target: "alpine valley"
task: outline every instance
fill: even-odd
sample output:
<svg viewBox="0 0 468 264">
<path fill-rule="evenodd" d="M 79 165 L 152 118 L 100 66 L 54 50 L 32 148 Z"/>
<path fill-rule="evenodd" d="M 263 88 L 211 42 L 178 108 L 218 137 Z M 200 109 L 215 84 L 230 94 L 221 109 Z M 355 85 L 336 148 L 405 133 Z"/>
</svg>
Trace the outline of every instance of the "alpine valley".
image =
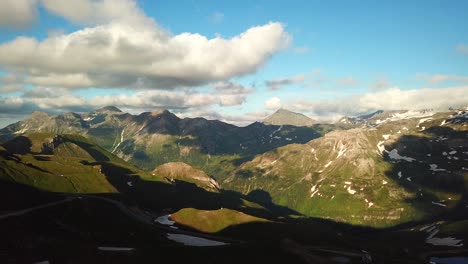
<svg viewBox="0 0 468 264">
<path fill-rule="evenodd" d="M 265 120 L 243 127 L 203 118 L 180 118 L 165 109 L 133 115 L 110 106 L 88 113 L 67 113 L 54 116 L 41 112 L 34 112 L 28 118 L 0 129 L 0 189 L 3 202 L 0 215 L 2 238 L 0 257 L 12 261 L 21 255 L 20 262 L 39 262 L 44 257 L 60 263 L 71 258 L 76 262 L 144 262 L 155 257 L 176 260 L 202 260 L 208 253 L 213 262 L 237 263 L 249 255 L 249 261 L 320 263 L 385 263 L 421 263 L 434 254 L 440 255 L 467 252 L 468 222 L 468 108 L 439 112 L 430 110 L 418 111 L 380 111 L 364 116 L 343 118 L 333 124 L 320 124 L 303 115 L 280 109 Z"/>
</svg>

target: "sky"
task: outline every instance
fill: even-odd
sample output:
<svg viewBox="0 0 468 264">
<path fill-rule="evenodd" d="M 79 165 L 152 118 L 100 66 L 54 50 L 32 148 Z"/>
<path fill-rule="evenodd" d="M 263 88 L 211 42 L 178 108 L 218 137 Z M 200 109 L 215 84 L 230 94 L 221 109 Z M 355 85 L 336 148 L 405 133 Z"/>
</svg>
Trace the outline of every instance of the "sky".
<svg viewBox="0 0 468 264">
<path fill-rule="evenodd" d="M 233 1 L 209 0 L 152 1 L 138 0 L 1 0 L 0 5 L 0 127 L 24 118 L 34 111 L 43 111 L 53 114 L 68 112 L 88 112 L 110 104 L 133 114 L 166 108 L 181 117 L 203 117 L 243 125 L 261 120 L 279 108 L 300 112 L 320 121 L 332 121 L 342 116 L 353 116 L 377 110 L 394 110 L 443 109 L 468 106 L 468 1 L 417 0 L 411 1 L 310 1 L 243 0 Z"/>
</svg>

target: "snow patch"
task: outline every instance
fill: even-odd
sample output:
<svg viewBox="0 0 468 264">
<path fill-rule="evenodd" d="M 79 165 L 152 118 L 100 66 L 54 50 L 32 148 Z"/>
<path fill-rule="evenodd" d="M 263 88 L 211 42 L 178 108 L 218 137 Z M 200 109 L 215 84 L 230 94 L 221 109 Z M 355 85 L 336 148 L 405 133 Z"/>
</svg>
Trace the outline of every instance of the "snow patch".
<svg viewBox="0 0 468 264">
<path fill-rule="evenodd" d="M 102 246 L 97 248 L 102 251 L 133 251 L 134 249 L 135 248 L 121 247 L 104 247 Z"/>
<path fill-rule="evenodd" d="M 197 237 L 192 236 L 183 234 L 167 233 L 167 238 L 173 241 L 189 246 L 205 247 L 212 246 L 220 246 L 227 245 L 228 243 Z"/>
<path fill-rule="evenodd" d="M 398 173 L 398 177 L 400 180 L 402 176 L 402 172 L 400 170 Z"/>
<path fill-rule="evenodd" d="M 442 203 L 432 201 L 432 204 L 444 207 L 448 206 Z"/>
<path fill-rule="evenodd" d="M 446 171 L 446 169 L 440 168 L 439 169 L 437 164 L 430 164 L 430 170 L 435 172 L 438 171 Z"/>
<path fill-rule="evenodd" d="M 369 208 L 373 206 L 374 204 L 375 203 L 368 201 L 366 198 L 365 201 L 367 203 L 368 207 Z"/>
<path fill-rule="evenodd" d="M 175 221 L 170 220 L 170 216 L 172 215 L 162 215 L 164 216 L 160 216 L 153 221 L 160 223 L 159 224 L 172 226 L 175 222 Z"/>
<path fill-rule="evenodd" d="M 342 143 L 340 146 L 340 150 L 339 150 L 337 158 L 341 157 L 347 150 L 347 147 L 346 149 Z"/>
<path fill-rule="evenodd" d="M 127 184 L 128 186 L 133 187 L 133 183 L 130 181 L 128 181 Z"/>
<path fill-rule="evenodd" d="M 415 159 L 410 157 L 402 156 L 398 154 L 398 150 L 396 149 L 394 149 L 388 152 L 387 150 L 387 152 L 388 154 L 391 159 L 398 160 L 404 160 L 410 162 L 417 160 Z"/>
<path fill-rule="evenodd" d="M 381 136 L 386 140 L 388 140 L 391 135 L 387 134 Z"/>
<path fill-rule="evenodd" d="M 120 138 L 120 142 L 117 144 L 111 152 L 114 153 L 120 145 L 124 140 L 124 136 L 125 128 L 123 128 L 121 132 Z"/>
<path fill-rule="evenodd" d="M 428 118 L 424 118 L 419 120 L 418 125 L 415 127 L 419 127 L 419 125 L 427 121 L 433 120 L 434 119 L 430 117 Z"/>
<path fill-rule="evenodd" d="M 312 186 L 311 191 L 310 189 L 311 194 L 310 196 L 311 198 L 320 191 L 319 190 L 317 187 L 318 185 L 319 184 Z"/>
<path fill-rule="evenodd" d="M 383 153 L 385 150 L 386 152 L 385 147 L 384 145 L 385 141 L 379 141 L 377 145 L 378 151 L 380 154 L 381 155 L 383 155 Z"/>
<path fill-rule="evenodd" d="M 348 193 L 351 193 L 349 194 L 354 195 L 356 192 L 356 190 L 351 189 L 351 187 L 350 185 L 347 189 Z"/>
</svg>

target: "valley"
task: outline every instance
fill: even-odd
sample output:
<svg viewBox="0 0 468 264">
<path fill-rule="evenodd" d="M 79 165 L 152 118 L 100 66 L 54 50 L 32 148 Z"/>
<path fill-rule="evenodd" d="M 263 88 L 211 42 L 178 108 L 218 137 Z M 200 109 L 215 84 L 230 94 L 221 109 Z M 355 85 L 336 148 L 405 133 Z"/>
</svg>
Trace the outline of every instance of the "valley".
<svg viewBox="0 0 468 264">
<path fill-rule="evenodd" d="M 339 260 L 357 264 L 369 257 L 375 260 L 392 258 L 393 263 L 415 263 L 431 257 L 466 253 L 466 222 L 468 179 L 466 162 L 468 158 L 468 134 L 466 109 L 449 112 L 377 112 L 373 115 L 351 119 L 341 119 L 335 124 L 316 124 L 303 126 L 255 124 L 244 127 L 237 127 L 220 122 L 201 119 L 180 119 L 167 111 L 144 113 L 138 116 L 123 113 L 115 107 L 106 107 L 90 113 L 53 116 L 39 114 L 44 119 L 39 123 L 31 122 L 38 114 L 2 129 L 0 135 L 4 142 L 0 149 L 0 177 L 4 199 L 16 199 L 20 192 L 23 199 L 1 209 L 0 219 L 9 227 L 1 233 L 16 235 L 24 239 L 35 237 L 31 250 L 7 241 L 2 247 L 11 248 L 0 256 L 10 260 L 18 250 L 28 252 L 22 260 L 37 261 L 43 256 L 60 260 L 63 256 L 47 251 L 34 251 L 56 241 L 73 240 L 73 245 L 59 245 L 65 253 L 76 247 L 81 248 L 87 254 L 72 257 L 78 260 L 123 258 L 144 260 L 153 256 L 146 243 L 157 244 L 165 252 L 160 258 L 184 260 L 184 256 L 175 257 L 171 252 L 186 250 L 191 257 L 202 258 L 203 245 L 218 247 L 212 259 L 224 259 L 241 249 L 258 258 L 263 250 L 278 249 L 270 261 L 274 263 L 293 258 L 305 263 L 335 263 Z M 97 210 L 120 216 L 113 228 L 134 230 L 124 235 L 103 227 L 98 215 Z M 75 220 L 66 216 L 72 207 Z M 39 222 L 31 223 L 32 214 Z M 85 228 L 77 219 L 87 222 Z M 44 226 L 37 230 L 35 226 L 39 223 Z M 394 245 L 391 249 L 384 246 L 389 243 Z M 282 109 L 281 118 L 288 114 Z"/>
</svg>

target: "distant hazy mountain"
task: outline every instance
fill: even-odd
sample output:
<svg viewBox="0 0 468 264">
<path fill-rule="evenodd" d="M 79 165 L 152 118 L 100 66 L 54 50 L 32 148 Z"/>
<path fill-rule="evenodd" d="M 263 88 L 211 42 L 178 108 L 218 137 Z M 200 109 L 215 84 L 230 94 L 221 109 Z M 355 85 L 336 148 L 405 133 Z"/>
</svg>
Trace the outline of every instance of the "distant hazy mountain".
<svg viewBox="0 0 468 264">
<path fill-rule="evenodd" d="M 46 113 L 36 112 L 24 120 L 8 126 L 0 130 L 0 137 L 4 141 L 26 133 L 44 132 L 57 134 L 70 133 L 79 134 L 91 140 L 108 151 L 131 163 L 149 171 L 164 163 L 180 161 L 204 170 L 210 175 L 218 179 L 227 177 L 227 171 L 232 171 L 243 157 L 258 154 L 282 146 L 293 143 L 304 143 L 319 136 L 331 128 L 321 126 L 311 127 L 279 126 L 254 123 L 246 127 L 239 127 L 216 120 L 207 120 L 203 118 L 187 118 L 181 119 L 167 110 L 160 110 L 133 115 L 120 111 L 117 107 L 109 106 L 87 113 L 80 114 L 74 113 L 67 113 L 55 116 L 51 116 Z"/>
<path fill-rule="evenodd" d="M 281 108 L 271 115 L 266 118 L 263 122 L 264 124 L 275 125 L 281 125 L 304 126 L 310 126 L 314 125 L 315 121 L 310 118 L 302 114 L 293 112 L 288 110 L 284 109 Z"/>
</svg>

